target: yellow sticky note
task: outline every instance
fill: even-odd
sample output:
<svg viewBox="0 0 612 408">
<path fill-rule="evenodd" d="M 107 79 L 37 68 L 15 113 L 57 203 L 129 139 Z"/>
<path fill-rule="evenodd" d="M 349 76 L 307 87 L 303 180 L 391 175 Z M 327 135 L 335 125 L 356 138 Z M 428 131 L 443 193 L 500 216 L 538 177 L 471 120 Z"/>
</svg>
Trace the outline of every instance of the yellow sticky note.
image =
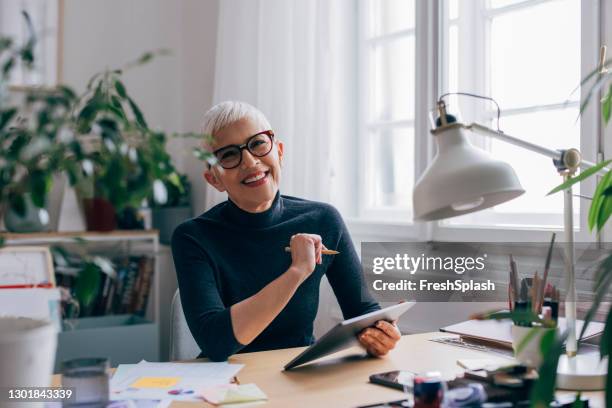
<svg viewBox="0 0 612 408">
<path fill-rule="evenodd" d="M 168 388 L 176 385 L 180 381 L 180 377 L 142 377 L 131 385 L 132 388 Z"/>
</svg>

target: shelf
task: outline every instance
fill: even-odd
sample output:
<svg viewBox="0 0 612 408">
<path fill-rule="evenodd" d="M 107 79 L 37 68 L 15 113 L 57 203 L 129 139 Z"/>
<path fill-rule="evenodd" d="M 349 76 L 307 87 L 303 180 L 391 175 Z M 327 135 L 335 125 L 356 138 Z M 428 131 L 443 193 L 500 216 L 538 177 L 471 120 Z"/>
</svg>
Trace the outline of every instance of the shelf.
<svg viewBox="0 0 612 408">
<path fill-rule="evenodd" d="M 158 230 L 117 230 L 106 232 L 84 231 L 52 232 L 22 233 L 0 233 L 0 236 L 4 238 L 6 245 L 17 244 L 36 244 L 59 243 L 67 243 L 74 242 L 75 239 L 80 239 L 92 242 L 106 242 L 129 241 L 154 241 L 156 244 L 160 236 Z"/>
</svg>

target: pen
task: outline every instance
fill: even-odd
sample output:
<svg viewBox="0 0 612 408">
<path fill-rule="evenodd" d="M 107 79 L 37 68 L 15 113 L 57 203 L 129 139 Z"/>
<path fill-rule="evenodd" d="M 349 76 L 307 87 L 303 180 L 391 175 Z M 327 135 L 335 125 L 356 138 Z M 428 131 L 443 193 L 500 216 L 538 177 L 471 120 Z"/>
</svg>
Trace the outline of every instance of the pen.
<svg viewBox="0 0 612 408">
<path fill-rule="evenodd" d="M 323 251 L 322 249 L 322 254 L 325 255 L 334 255 L 339 254 L 339 252 L 334 250 L 324 249 Z M 291 252 L 291 251 L 290 247 L 285 247 L 285 252 Z"/>
</svg>

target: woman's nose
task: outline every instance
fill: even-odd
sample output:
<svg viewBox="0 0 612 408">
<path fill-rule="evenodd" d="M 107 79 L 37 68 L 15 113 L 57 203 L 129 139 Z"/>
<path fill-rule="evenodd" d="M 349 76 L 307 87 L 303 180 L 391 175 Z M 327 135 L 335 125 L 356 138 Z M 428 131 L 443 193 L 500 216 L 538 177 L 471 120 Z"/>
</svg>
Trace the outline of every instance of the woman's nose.
<svg viewBox="0 0 612 408">
<path fill-rule="evenodd" d="M 253 167 L 255 165 L 259 163 L 259 158 L 255 156 L 254 156 L 246 149 L 245 148 L 242 152 L 243 157 L 242 158 L 242 167 L 246 169 L 247 168 Z"/>
</svg>

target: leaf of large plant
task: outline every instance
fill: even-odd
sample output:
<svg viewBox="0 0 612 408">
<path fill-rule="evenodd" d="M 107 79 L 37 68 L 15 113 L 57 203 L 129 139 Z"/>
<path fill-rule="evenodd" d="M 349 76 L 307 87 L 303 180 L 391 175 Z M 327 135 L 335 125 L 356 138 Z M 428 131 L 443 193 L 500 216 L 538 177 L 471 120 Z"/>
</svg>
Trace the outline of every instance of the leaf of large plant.
<svg viewBox="0 0 612 408">
<path fill-rule="evenodd" d="M 533 386 L 530 397 L 532 407 L 545 408 L 549 407 L 550 403 L 554 398 L 558 362 L 560 357 L 563 352 L 563 346 L 567 333 L 557 336 L 555 331 L 551 330 L 543 334 L 542 338 L 541 347 L 544 357 L 543 362 L 538 371 L 539 377 Z"/>
<path fill-rule="evenodd" d="M 91 262 L 87 262 L 79 273 L 75 287 L 75 295 L 80 304 L 83 308 L 87 308 L 94 300 L 98 292 L 101 279 L 101 272 L 98 266 Z"/>
<path fill-rule="evenodd" d="M 596 223 L 597 231 L 601 230 L 609 218 L 612 213 L 612 196 L 607 196 L 602 194 L 603 202 L 600 208 Z"/>
<path fill-rule="evenodd" d="M 606 160 L 590 168 L 580 172 L 578 175 L 552 189 L 547 195 L 550 195 L 566 189 L 598 172 L 612 162 L 612 160 Z"/>
<path fill-rule="evenodd" d="M 607 356 L 610 357 L 612 352 L 612 304 L 608 311 L 608 312 L 604 329 L 600 342 L 600 354 L 602 358 Z"/>
<path fill-rule="evenodd" d="M 608 374 L 606 378 L 605 389 L 605 393 L 606 407 L 612 407 L 612 354 L 612 304 L 608 311 L 608 312 L 604 329 L 600 342 L 600 354 L 602 358 L 608 357 L 608 363 L 607 370 Z"/>
<path fill-rule="evenodd" d="M 610 119 L 612 111 L 612 84 L 611 84 L 608 91 L 607 95 L 603 97 L 602 104 L 602 113 L 605 124 L 607 125 Z"/>
<path fill-rule="evenodd" d="M 599 68 L 592 72 L 582 81 L 581 86 L 587 83 L 592 77 L 596 75 L 597 79 L 593 85 L 589 89 L 586 96 L 581 104 L 579 114 L 581 115 L 584 111 L 588 105 L 593 96 L 606 84 L 612 74 L 612 71 L 609 71 L 603 74 L 601 73 Z M 608 60 L 604 65 L 605 68 L 611 64 L 612 60 Z"/>
<path fill-rule="evenodd" d="M 596 273 L 593 301 L 585 317 L 583 326 L 579 338 L 582 339 L 589 324 L 592 320 L 600 306 L 606 294 L 608 294 L 609 289 L 612 284 L 612 254 L 609 254 L 600 264 Z"/>
<path fill-rule="evenodd" d="M 588 215 L 588 227 L 592 230 L 596 223 L 601 206 L 602 206 L 605 195 L 603 194 L 610 179 L 610 171 L 600 181 L 596 187 L 591 204 Z"/>
</svg>

